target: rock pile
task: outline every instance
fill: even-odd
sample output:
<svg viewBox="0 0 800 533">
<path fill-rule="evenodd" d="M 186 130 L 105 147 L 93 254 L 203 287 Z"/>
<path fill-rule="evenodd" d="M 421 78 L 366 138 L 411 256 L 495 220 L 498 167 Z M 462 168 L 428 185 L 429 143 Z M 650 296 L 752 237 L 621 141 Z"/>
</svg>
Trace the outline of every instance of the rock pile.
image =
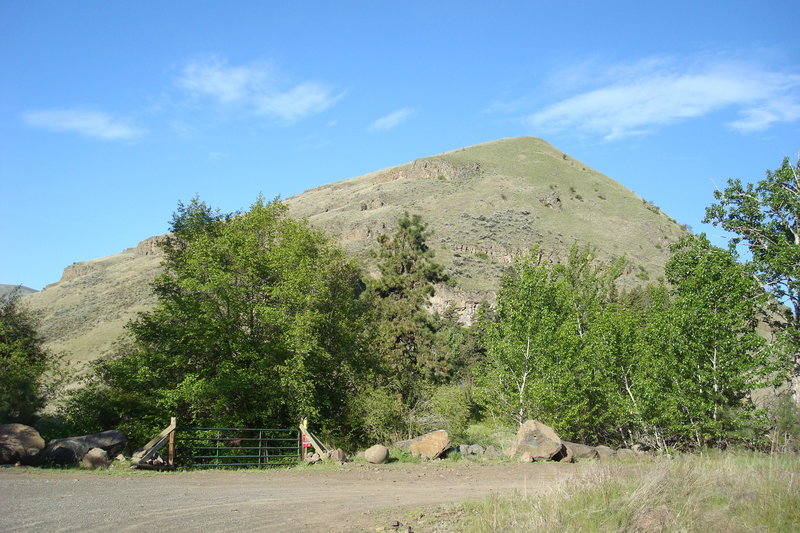
<svg viewBox="0 0 800 533">
<path fill-rule="evenodd" d="M 0 424 L 0 464 L 52 465 L 65 466 L 80 466 L 84 468 L 94 468 L 107 467 L 110 463 L 110 457 L 114 457 L 124 450 L 127 444 L 126 436 L 119 430 L 110 430 L 95 434 L 51 440 L 46 443 L 34 428 L 20 424 Z"/>
<path fill-rule="evenodd" d="M 127 444 L 127 440 L 123 432 L 116 430 L 109 430 L 99 433 L 62 439 L 54 439 L 48 442 L 41 454 L 41 463 L 68 466 L 79 465 L 85 456 L 93 449 L 100 449 L 106 452 L 106 458 L 115 456 L 124 450 Z"/>
</svg>

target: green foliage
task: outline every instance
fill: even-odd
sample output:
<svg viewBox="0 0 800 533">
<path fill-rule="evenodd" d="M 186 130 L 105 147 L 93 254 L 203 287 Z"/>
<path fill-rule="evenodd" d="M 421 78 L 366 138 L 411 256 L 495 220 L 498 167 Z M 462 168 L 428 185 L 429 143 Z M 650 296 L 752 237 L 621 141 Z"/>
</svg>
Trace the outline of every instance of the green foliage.
<svg viewBox="0 0 800 533">
<path fill-rule="evenodd" d="M 471 396 L 471 388 L 467 385 L 440 385 L 429 393 L 429 398 L 423 406 L 423 410 L 418 418 L 421 432 L 428 432 L 441 429 L 447 430 L 451 439 L 459 440 L 464 436 L 472 415 L 473 403 Z"/>
<path fill-rule="evenodd" d="M 674 288 L 670 307 L 652 319 L 648 331 L 648 344 L 654 351 L 653 362 L 658 365 L 660 403 L 673 407 L 658 417 L 658 423 L 679 440 L 694 439 L 697 446 L 709 442 L 724 442 L 729 432 L 735 430 L 748 421 L 751 409 L 750 401 L 744 401 L 752 389 L 766 384 L 768 375 L 778 369 L 766 341 L 755 332 L 760 312 L 766 302 L 766 296 L 748 268 L 736 262 L 730 253 L 713 246 L 702 236 L 687 236 L 673 247 L 674 254 L 666 268 L 667 278 Z"/>
<path fill-rule="evenodd" d="M 350 399 L 351 426 L 357 429 L 359 434 L 355 440 L 359 440 L 358 436 L 365 440 L 390 443 L 408 438 L 409 426 L 414 429 L 413 421 L 408 420 L 409 414 L 400 394 L 386 386 L 368 384 L 364 383 L 359 389 L 358 393 Z"/>
<path fill-rule="evenodd" d="M 730 249 L 735 253 L 738 247 L 746 248 L 748 261 L 761 283 L 774 297 L 771 317 L 780 317 L 771 321 L 772 328 L 785 332 L 794 355 L 795 402 L 799 402 L 800 384 L 800 172 L 797 164 L 793 165 L 785 157 L 780 168 L 774 171 L 767 171 L 765 179 L 752 183 L 743 184 L 739 179 L 729 180 L 726 189 L 713 193 L 717 202 L 708 207 L 704 221 L 717 225 L 734 234 L 730 241 Z"/>
<path fill-rule="evenodd" d="M 778 301 L 787 301 L 791 304 L 792 320 L 795 327 L 800 319 L 800 228 L 797 223 L 800 218 L 800 176 L 797 165 L 792 165 L 787 157 L 776 171 L 766 171 L 766 178 L 756 183 L 743 184 L 739 179 L 729 180 L 727 189 L 713 193 L 718 202 L 708 207 L 704 222 L 709 222 L 735 234 L 730 240 L 731 250 L 743 245 L 750 254 L 750 260 L 765 287 L 772 292 Z"/>
<path fill-rule="evenodd" d="M 437 325 L 432 314 L 427 311 L 428 300 L 434 293 L 434 284 L 448 280 L 442 266 L 433 260 L 434 253 L 426 244 L 430 234 L 420 216 L 406 213 L 398 220 L 398 226 L 393 236 L 382 235 L 377 239 L 380 245 L 379 256 L 380 277 L 369 284 L 369 294 L 376 308 L 375 333 L 375 348 L 383 359 L 387 371 L 384 375 L 392 389 L 400 394 L 404 404 L 410 408 L 419 400 L 417 392 L 425 381 L 434 382 L 445 377 L 449 371 L 445 354 L 432 350 Z"/>
<path fill-rule="evenodd" d="M 31 424 L 37 419 L 37 413 L 44 405 L 48 397 L 53 393 L 59 382 L 60 357 L 53 355 L 42 346 L 43 342 L 36 329 L 37 320 L 34 315 L 20 306 L 18 290 L 0 297 L 0 368 L 2 368 L 2 385 L 0 389 L 0 423 L 14 422 Z"/>
<path fill-rule="evenodd" d="M 181 424 L 263 427 L 294 426 L 302 415 L 334 425 L 345 423 L 348 396 L 368 364 L 362 350 L 366 309 L 358 297 L 361 284 L 358 270 L 329 239 L 304 222 L 290 218 L 283 203 L 258 199 L 247 212 L 238 216 L 222 215 L 195 198 L 189 205 L 180 204 L 172 222 L 172 235 L 165 241 L 165 272 L 153 283 L 159 304 L 151 311 L 142 314 L 128 326 L 135 342 L 130 350 L 98 363 L 89 386 L 72 398 L 72 416 L 80 418 L 81 401 L 105 406 L 120 427 L 141 440 L 164 424 L 168 417 L 177 415 Z"/>
<path fill-rule="evenodd" d="M 482 338 L 487 348 L 486 361 L 476 367 L 477 398 L 488 414 L 496 418 L 519 422 L 535 417 L 551 425 L 566 438 L 588 442 L 641 441 L 658 447 L 721 444 L 746 437 L 742 430 L 759 417 L 748 400 L 749 390 L 766 384 L 780 365 L 779 357 L 754 330 L 767 297 L 746 267 L 736 262 L 729 252 L 713 247 L 704 236 L 689 236 L 678 243 L 666 270 L 670 289 L 658 285 L 618 294 L 614 284 L 624 264 L 620 261 L 602 265 L 594 260 L 591 250 L 574 247 L 564 265 L 545 263 L 535 251 L 517 263 L 514 273 L 506 278 L 498 298 L 497 320 L 487 324 Z"/>
<path fill-rule="evenodd" d="M 567 435 L 576 435 L 589 425 L 595 406 L 591 394 L 597 374 L 581 353 L 588 339 L 588 329 L 614 294 L 614 281 L 621 272 L 623 262 L 618 261 L 610 265 L 595 266 L 593 251 L 574 245 L 565 264 L 547 264 L 537 249 L 518 261 L 513 272 L 505 278 L 498 300 L 496 321 L 489 323 L 483 337 L 487 350 L 486 361 L 476 367 L 475 379 L 479 387 L 478 400 L 489 414 L 497 418 L 521 422 L 528 418 L 538 418 L 551 424 Z"/>
</svg>

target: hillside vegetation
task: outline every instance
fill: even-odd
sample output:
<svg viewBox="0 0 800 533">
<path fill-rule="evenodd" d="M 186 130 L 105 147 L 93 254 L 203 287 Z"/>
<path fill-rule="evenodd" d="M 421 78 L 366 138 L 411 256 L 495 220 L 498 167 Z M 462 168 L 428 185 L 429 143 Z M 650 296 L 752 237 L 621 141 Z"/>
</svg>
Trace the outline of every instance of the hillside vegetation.
<svg viewBox="0 0 800 533">
<path fill-rule="evenodd" d="M 404 210 L 422 216 L 432 232 L 429 244 L 450 277 L 451 285 L 438 287 L 432 302 L 438 311 L 452 304 L 464 322 L 470 320 L 480 300 L 493 301 L 503 273 L 521 255 L 535 245 L 551 257 L 564 258 L 573 242 L 595 246 L 601 259 L 624 255 L 629 262 L 619 284 L 629 286 L 660 278 L 669 255 L 668 246 L 686 233 L 673 219 L 623 186 L 539 139 L 525 137 L 505 139 L 465 148 L 306 191 L 285 201 L 292 216 L 308 218 L 312 225 L 327 232 L 373 271 L 377 268 L 370 251 L 377 249 L 377 235 L 390 232 Z M 155 301 L 150 285 L 160 269 L 161 253 L 154 236 L 114 256 L 76 263 L 65 268 L 63 278 L 35 294 L 25 296 L 24 302 L 41 315 L 41 332 L 49 349 L 67 354 L 74 361 L 90 361 L 110 352 L 123 334 L 125 324 L 139 312 L 151 308 Z"/>
</svg>

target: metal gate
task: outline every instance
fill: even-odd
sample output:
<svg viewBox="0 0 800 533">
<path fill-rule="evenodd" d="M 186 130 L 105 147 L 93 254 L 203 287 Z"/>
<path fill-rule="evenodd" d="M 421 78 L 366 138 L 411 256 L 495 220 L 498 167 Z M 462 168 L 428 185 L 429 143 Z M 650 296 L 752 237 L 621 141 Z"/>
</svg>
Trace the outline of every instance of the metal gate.
<svg viewBox="0 0 800 533">
<path fill-rule="evenodd" d="M 236 467 L 240 468 L 286 466 L 296 465 L 300 462 L 301 452 L 300 429 L 278 429 L 204 428 L 180 427 L 175 429 L 175 466 L 194 468 L 215 468 Z"/>
</svg>

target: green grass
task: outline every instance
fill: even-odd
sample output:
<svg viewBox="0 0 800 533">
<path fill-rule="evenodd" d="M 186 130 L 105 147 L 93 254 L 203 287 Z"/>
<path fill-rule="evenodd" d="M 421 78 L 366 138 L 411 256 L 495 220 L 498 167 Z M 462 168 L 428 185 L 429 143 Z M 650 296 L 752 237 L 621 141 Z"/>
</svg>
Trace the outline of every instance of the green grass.
<svg viewBox="0 0 800 533">
<path fill-rule="evenodd" d="M 578 531 L 585 532 L 633 531 L 739 532 L 752 531 L 800 532 L 800 458 L 796 455 L 767 455 L 745 452 L 717 452 L 704 455 L 680 456 L 674 460 L 642 465 L 631 474 L 621 477 L 610 469 L 601 470 L 564 484 L 548 495 L 495 495 L 484 501 L 444 506 L 427 515 L 427 524 L 414 530 L 456 531 L 473 532 L 508 531 Z"/>
</svg>

